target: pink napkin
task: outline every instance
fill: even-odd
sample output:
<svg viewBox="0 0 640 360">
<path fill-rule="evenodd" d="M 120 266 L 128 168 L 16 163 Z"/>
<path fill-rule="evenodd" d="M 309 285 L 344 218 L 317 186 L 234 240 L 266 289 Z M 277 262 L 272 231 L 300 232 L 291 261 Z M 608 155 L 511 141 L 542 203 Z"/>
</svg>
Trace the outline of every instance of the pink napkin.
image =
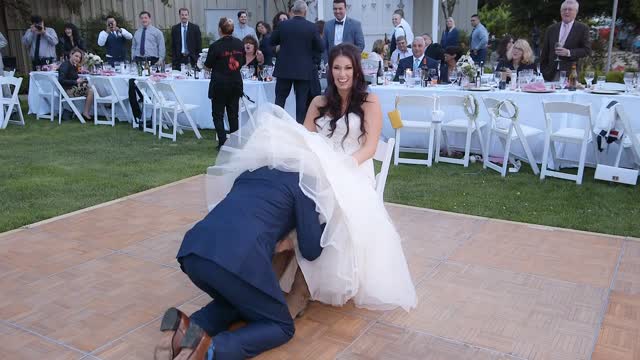
<svg viewBox="0 0 640 360">
<path fill-rule="evenodd" d="M 543 82 L 537 82 L 535 83 L 530 83 L 523 86 L 522 90 L 527 91 L 545 91 L 547 90 Z"/>
</svg>

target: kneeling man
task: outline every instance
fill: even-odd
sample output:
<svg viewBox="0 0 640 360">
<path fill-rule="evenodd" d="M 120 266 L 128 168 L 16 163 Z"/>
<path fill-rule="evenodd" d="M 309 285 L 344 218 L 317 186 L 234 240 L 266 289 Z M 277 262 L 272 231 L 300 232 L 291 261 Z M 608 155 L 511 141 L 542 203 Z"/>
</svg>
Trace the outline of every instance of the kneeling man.
<svg viewBox="0 0 640 360">
<path fill-rule="evenodd" d="M 188 317 L 177 309 L 171 308 L 166 312 L 160 328 L 165 332 L 163 342 L 156 349 L 156 359 L 209 359 L 220 360 L 249 358 L 285 343 L 294 336 L 294 323 L 272 266 L 272 260 L 277 247 L 284 247 L 282 241 L 294 228 L 297 232 L 297 240 L 300 253 L 306 260 L 314 261 L 321 253 L 320 239 L 325 226 L 320 223 L 315 203 L 303 194 L 299 186 L 299 174 L 264 167 L 251 172 L 245 172 L 237 178 L 230 192 L 206 217 L 187 232 L 177 256 L 182 269 L 194 284 L 213 298 L 211 302 Z M 240 320 L 246 321 L 247 325 L 234 331 L 228 331 L 231 324 Z"/>
</svg>

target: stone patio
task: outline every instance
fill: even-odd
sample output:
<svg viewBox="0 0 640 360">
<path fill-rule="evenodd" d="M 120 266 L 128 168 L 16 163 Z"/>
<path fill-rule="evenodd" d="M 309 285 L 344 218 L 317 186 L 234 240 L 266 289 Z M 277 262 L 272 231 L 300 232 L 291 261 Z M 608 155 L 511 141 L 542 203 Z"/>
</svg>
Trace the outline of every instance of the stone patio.
<svg viewBox="0 0 640 360">
<path fill-rule="evenodd" d="M 409 313 L 402 311 L 372 312 L 349 305 L 339 308 L 313 303 L 303 317 L 297 320 L 295 339 L 257 359 L 475 359 L 563 359 L 640 360 L 640 242 L 632 239 L 529 225 L 388 204 L 387 208 L 404 240 L 405 251 L 419 297 L 418 307 Z M 208 296 L 197 290 L 181 272 L 174 257 L 185 232 L 206 214 L 203 175 L 0 235 L 0 359 L 151 359 L 158 336 L 160 319 L 165 309 L 173 305 L 191 313 L 208 302 Z"/>
</svg>

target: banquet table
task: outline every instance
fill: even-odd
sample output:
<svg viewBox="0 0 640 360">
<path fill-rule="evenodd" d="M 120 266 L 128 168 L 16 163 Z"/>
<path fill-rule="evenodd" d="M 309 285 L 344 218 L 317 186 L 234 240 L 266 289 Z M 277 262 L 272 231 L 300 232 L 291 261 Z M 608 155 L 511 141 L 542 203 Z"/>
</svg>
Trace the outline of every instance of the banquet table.
<svg viewBox="0 0 640 360">
<path fill-rule="evenodd" d="M 609 98 L 620 102 L 631 119 L 633 129 L 640 129 L 640 117 L 632 115 L 640 113 L 640 96 L 631 94 L 605 95 L 592 94 L 584 91 L 568 91 L 564 90 L 551 93 L 531 93 L 507 90 L 479 92 L 463 90 L 446 85 L 439 85 L 435 87 L 409 87 L 397 84 L 379 86 L 370 86 L 368 90 L 379 97 L 384 117 L 382 135 L 387 138 L 394 137 L 395 132 L 388 119 L 387 113 L 395 109 L 395 98 L 399 95 L 415 95 L 432 96 L 455 95 L 461 96 L 472 95 L 477 99 L 480 106 L 478 120 L 489 122 L 489 115 L 482 101 L 483 97 L 490 97 L 502 100 L 511 99 L 519 108 L 518 122 L 543 130 L 545 129 L 545 119 L 543 110 L 542 101 L 568 101 L 591 105 L 592 117 L 593 124 L 601 108 Z M 428 135 L 416 133 L 403 133 L 400 146 L 414 148 L 427 148 Z M 541 164 L 544 141 L 544 133 L 534 138 L 529 138 L 529 144 L 537 161 Z M 571 160 L 577 160 L 579 153 L 578 146 L 561 146 L 559 156 L 564 159 Z M 455 149 L 463 149 L 465 142 L 464 135 L 453 134 L 448 136 L 450 146 Z M 600 163 L 612 163 L 618 146 L 613 144 L 606 153 L 599 154 Z M 495 136 L 489 152 L 490 156 L 503 156 L 503 150 Z M 564 126 L 582 127 L 580 119 L 566 117 L 558 122 Z M 525 157 L 524 148 L 516 141 L 512 146 L 512 152 L 521 157 Z M 465 113 L 461 111 L 453 114 L 445 114 L 444 122 L 453 118 L 465 118 Z M 587 163 L 592 166 L 596 163 L 593 151 L 587 151 Z M 472 143 L 472 152 L 480 153 L 480 145 L 474 135 Z M 403 117 L 418 116 L 419 110 L 413 115 L 408 108 L 408 113 L 402 112 Z M 483 136 L 487 135 L 488 126 L 483 129 Z M 623 160 L 623 165 L 628 164 L 628 158 Z M 420 120 L 413 117 L 411 120 Z"/>
<path fill-rule="evenodd" d="M 200 106 L 196 109 L 192 110 L 191 115 L 199 128 L 208 129 L 213 129 L 211 100 L 208 97 L 209 79 L 188 79 L 168 78 L 162 81 L 172 83 L 177 94 L 182 97 L 183 102 Z M 258 106 L 267 103 L 273 103 L 275 100 L 275 81 L 265 82 L 250 80 L 244 80 L 243 84 L 244 88 L 244 93 Z M 49 112 L 49 105 L 43 97 L 39 96 L 34 82 L 30 80 L 28 98 L 29 114 L 44 114 Z M 145 76 L 139 78 L 137 75 L 121 74 L 110 76 L 113 80 L 119 95 L 128 95 L 128 79 L 140 79 L 145 80 L 149 78 Z M 291 114 L 295 114 L 295 97 L 290 95 L 286 104 L 286 110 Z M 131 115 L 124 113 L 120 107 L 116 107 L 116 117 L 123 121 L 130 121 Z M 33 72 L 29 75 L 36 73 L 44 74 L 57 78 L 57 72 Z M 85 76 L 90 79 L 92 75 Z"/>
</svg>

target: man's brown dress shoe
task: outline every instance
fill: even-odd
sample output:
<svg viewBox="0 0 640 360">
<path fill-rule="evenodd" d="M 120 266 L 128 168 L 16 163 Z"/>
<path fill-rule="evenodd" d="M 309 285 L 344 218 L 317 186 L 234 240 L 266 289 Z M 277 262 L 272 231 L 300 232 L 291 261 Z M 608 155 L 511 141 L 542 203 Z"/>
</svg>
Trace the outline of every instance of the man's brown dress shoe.
<svg viewBox="0 0 640 360">
<path fill-rule="evenodd" d="M 177 360 L 200 360 L 204 359 L 212 340 L 211 338 L 204 330 L 194 323 L 191 323 L 188 328 L 186 334 L 182 339 L 181 346 L 181 350 L 177 357 L 174 358 Z"/>
<path fill-rule="evenodd" d="M 181 342 L 190 324 L 190 320 L 188 316 L 176 308 L 173 307 L 168 309 L 165 313 L 161 323 L 160 330 L 163 331 L 163 335 L 159 343 L 155 348 L 154 357 L 155 360 L 172 360 L 178 355 L 181 349 Z"/>
</svg>

